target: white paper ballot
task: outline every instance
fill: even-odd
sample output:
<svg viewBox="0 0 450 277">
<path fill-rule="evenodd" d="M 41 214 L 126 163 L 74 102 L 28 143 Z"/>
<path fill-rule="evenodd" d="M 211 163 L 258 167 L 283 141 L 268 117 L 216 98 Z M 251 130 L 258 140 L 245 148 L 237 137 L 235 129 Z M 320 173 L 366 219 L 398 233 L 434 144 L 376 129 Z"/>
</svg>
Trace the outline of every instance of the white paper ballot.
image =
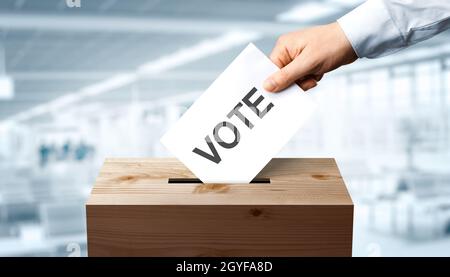
<svg viewBox="0 0 450 277">
<path fill-rule="evenodd" d="M 315 109 L 315 103 L 308 94 L 302 91 L 298 86 L 294 85 L 280 93 L 271 93 L 264 90 L 262 86 L 264 79 L 279 69 L 258 49 L 253 44 L 249 44 L 227 68 L 183 115 L 175 125 L 162 137 L 161 142 L 204 183 L 249 183 L 282 148 L 305 122 Z"/>
</svg>

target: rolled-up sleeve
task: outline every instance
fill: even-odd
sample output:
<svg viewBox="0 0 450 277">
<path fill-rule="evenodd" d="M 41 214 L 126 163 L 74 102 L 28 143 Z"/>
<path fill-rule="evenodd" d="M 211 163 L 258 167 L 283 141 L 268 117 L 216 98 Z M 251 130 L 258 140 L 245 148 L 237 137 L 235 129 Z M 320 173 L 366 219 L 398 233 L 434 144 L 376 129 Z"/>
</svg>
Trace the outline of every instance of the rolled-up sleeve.
<svg viewBox="0 0 450 277">
<path fill-rule="evenodd" d="M 445 30 L 450 28 L 450 0 L 368 0 L 350 12 L 339 19 L 338 22 L 352 45 L 358 57 L 374 58 L 387 55 L 429 38 Z"/>
</svg>

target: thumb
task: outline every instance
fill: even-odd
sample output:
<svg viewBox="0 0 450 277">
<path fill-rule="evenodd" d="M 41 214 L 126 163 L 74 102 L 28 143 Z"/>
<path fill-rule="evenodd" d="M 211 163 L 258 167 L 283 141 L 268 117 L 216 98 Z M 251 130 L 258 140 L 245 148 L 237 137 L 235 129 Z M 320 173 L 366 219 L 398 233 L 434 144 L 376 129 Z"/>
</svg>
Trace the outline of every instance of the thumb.
<svg viewBox="0 0 450 277">
<path fill-rule="evenodd" d="M 297 80 L 301 79 L 308 75 L 310 75 L 312 70 L 308 64 L 304 62 L 304 59 L 302 59 L 302 55 L 300 55 L 290 63 L 276 72 L 270 76 L 265 80 L 263 85 L 264 89 L 270 92 L 278 92 L 288 87 L 292 84 Z"/>
</svg>

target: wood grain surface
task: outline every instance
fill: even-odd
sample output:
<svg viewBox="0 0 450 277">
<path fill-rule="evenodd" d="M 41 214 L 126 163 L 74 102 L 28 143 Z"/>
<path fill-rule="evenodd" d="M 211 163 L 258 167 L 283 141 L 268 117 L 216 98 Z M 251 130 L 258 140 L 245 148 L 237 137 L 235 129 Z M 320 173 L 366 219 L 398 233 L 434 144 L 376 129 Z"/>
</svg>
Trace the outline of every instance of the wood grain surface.
<svg viewBox="0 0 450 277">
<path fill-rule="evenodd" d="M 334 159 L 326 158 L 304 159 L 284 158 L 274 159 L 258 174 L 257 178 L 270 178 L 271 184 L 258 183 L 253 184 L 168 184 L 168 178 L 196 178 L 179 160 L 171 158 L 162 158 L 160 159 L 107 159 L 104 164 L 97 179 L 87 204 L 92 205 L 104 204 L 125 205 L 232 205 L 276 205 L 280 204 L 287 205 L 309 204 L 314 205 L 341 205 L 352 204 L 351 200 Z"/>
<path fill-rule="evenodd" d="M 107 159 L 98 177 L 86 206 L 87 211 L 88 251 L 89 256 L 351 256 L 352 250 L 353 205 L 334 159 L 274 159 L 263 169 L 257 178 L 270 178 L 270 183 L 242 184 L 168 184 L 168 178 L 196 178 L 181 163 L 174 159 Z"/>
</svg>

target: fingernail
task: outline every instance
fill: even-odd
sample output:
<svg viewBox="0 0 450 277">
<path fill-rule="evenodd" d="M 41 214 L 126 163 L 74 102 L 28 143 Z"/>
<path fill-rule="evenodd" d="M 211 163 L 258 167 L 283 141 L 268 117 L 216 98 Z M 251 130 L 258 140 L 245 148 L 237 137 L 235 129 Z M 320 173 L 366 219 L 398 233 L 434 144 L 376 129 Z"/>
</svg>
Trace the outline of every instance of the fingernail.
<svg viewBox="0 0 450 277">
<path fill-rule="evenodd" d="M 275 90 L 276 86 L 276 84 L 272 78 L 269 78 L 265 80 L 263 85 L 264 89 L 271 92 Z"/>
<path fill-rule="evenodd" d="M 317 83 L 315 83 L 311 85 L 306 88 L 305 91 L 307 91 L 317 86 Z"/>
</svg>

